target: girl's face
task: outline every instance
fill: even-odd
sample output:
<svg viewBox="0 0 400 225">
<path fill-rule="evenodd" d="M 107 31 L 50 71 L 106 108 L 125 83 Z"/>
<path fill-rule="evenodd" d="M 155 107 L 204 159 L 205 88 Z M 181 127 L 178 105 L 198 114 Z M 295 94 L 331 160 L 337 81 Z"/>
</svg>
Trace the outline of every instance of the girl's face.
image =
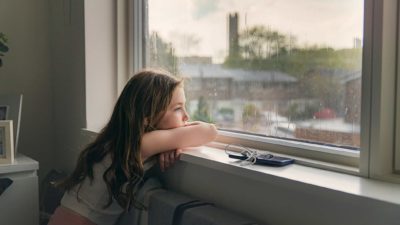
<svg viewBox="0 0 400 225">
<path fill-rule="evenodd" d="M 175 88 L 171 101 L 165 113 L 158 124 L 157 125 L 157 129 L 170 129 L 179 127 L 184 126 L 189 119 L 189 115 L 187 114 L 185 106 L 186 100 L 183 86 L 179 86 Z"/>
</svg>

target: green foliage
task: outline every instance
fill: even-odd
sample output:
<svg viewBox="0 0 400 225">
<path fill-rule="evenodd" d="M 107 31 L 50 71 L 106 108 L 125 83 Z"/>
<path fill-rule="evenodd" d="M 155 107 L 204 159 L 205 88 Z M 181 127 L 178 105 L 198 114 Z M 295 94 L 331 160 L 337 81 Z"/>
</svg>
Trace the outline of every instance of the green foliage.
<svg viewBox="0 0 400 225">
<path fill-rule="evenodd" d="M 219 111 L 220 114 L 226 114 L 233 115 L 234 114 L 234 110 L 231 108 L 220 108 Z"/>
<path fill-rule="evenodd" d="M 362 60 L 362 48 L 342 49 L 336 50 L 332 48 L 315 46 L 301 48 L 297 46 L 295 37 L 282 34 L 280 32 L 269 29 L 263 26 L 255 26 L 247 29 L 240 34 L 239 39 L 239 45 L 240 53 L 236 56 L 229 56 L 225 59 L 224 66 L 230 68 L 238 68 L 250 70 L 270 70 L 283 72 L 297 78 L 299 90 L 301 90 L 302 97 L 319 99 L 324 106 L 335 109 L 340 108 L 339 96 L 343 96 L 343 85 L 340 85 L 338 76 L 330 76 L 337 71 L 360 71 Z"/>
<path fill-rule="evenodd" d="M 311 98 L 318 98 L 323 106 L 324 107 L 328 107 L 336 110 L 337 112 L 341 108 L 339 100 L 340 96 L 344 94 L 343 85 L 341 85 L 338 79 L 334 77 L 330 76 L 325 76 L 321 75 L 319 71 L 312 71 L 305 77 L 301 80 L 299 84 L 302 91 L 303 89 L 303 96 Z"/>
<path fill-rule="evenodd" d="M 265 65 L 263 69 L 269 69 L 265 67 L 272 64 L 276 65 L 274 67 L 279 70 L 287 73 L 298 78 L 302 78 L 308 73 L 313 70 L 324 69 L 337 69 L 353 71 L 356 70 L 360 70 L 361 66 L 362 49 L 354 49 L 336 50 L 329 48 L 311 48 L 309 49 L 297 49 L 290 54 L 286 54 L 279 59 L 272 62 L 269 59 L 269 63 Z"/>
<path fill-rule="evenodd" d="M 233 122 L 234 120 L 234 110 L 232 108 L 228 108 L 224 107 L 218 110 L 219 118 L 226 122 Z"/>
<path fill-rule="evenodd" d="M 208 104 L 203 96 L 202 95 L 199 99 L 197 109 L 191 117 L 192 117 L 192 120 L 199 121 L 207 122 L 211 123 L 213 122 L 210 116 Z"/>
<path fill-rule="evenodd" d="M 362 52 L 362 48 L 347 49 L 335 50 L 331 48 L 306 48 L 302 49 L 292 49 L 290 53 L 286 50 L 281 50 L 279 55 L 274 55 L 267 58 L 256 58 L 258 57 L 247 59 L 242 57 L 238 58 L 227 57 L 224 63 L 225 66 L 232 68 L 243 68 L 251 70 L 276 70 L 284 72 L 300 79 L 307 75 L 310 71 L 318 69 L 339 69 L 353 71 L 360 70 L 361 66 Z"/>
<path fill-rule="evenodd" d="M 302 111 L 297 103 L 294 103 L 290 105 L 287 110 L 284 114 L 287 117 L 292 121 L 300 120 L 311 119 L 313 118 L 315 112 L 318 112 L 320 108 L 320 106 L 316 104 L 306 104 L 303 110 Z"/>
<path fill-rule="evenodd" d="M 286 52 L 290 44 L 290 38 L 282 34 L 277 31 L 266 28 L 263 26 L 255 26 L 247 29 L 242 32 L 239 37 L 240 41 L 241 56 L 245 59 L 252 60 L 265 59 L 274 56 L 276 57 Z"/>
<path fill-rule="evenodd" d="M 4 53 L 8 52 L 9 50 L 8 46 L 7 45 L 8 40 L 4 33 L 1 33 L 0 31 L 0 68 L 3 65 L 2 60 L 3 55 L 4 57 Z"/>
<path fill-rule="evenodd" d="M 296 41 L 297 38 L 291 35 L 287 35 L 283 34 L 278 31 L 269 29 L 264 26 L 254 26 L 243 31 L 239 36 L 239 43 L 240 55 L 229 56 L 225 59 L 224 66 L 232 68 L 242 68 L 252 70 L 278 70 L 289 74 L 295 77 L 300 78 L 304 77 L 310 70 L 323 69 L 340 69 L 352 71 L 356 70 L 360 70 L 361 66 L 362 52 L 362 48 L 344 49 L 337 50 L 327 47 L 314 46 L 301 48 L 297 46 Z"/>
<path fill-rule="evenodd" d="M 261 116 L 260 111 L 256 105 L 252 103 L 248 103 L 250 104 L 247 104 L 243 107 L 242 118 L 243 125 L 245 129 L 250 130 L 255 130 L 261 119 Z"/>
</svg>

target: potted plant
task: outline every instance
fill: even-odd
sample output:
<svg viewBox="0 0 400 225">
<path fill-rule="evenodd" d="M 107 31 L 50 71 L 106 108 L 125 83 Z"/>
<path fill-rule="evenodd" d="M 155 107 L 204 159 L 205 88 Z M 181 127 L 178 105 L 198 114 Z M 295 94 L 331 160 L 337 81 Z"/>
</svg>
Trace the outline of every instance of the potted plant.
<svg viewBox="0 0 400 225">
<path fill-rule="evenodd" d="M 8 40 L 5 35 L 5 34 L 0 32 L 0 67 L 1 67 L 3 63 L 2 62 L 2 58 L 4 55 L 4 53 L 8 52 L 9 49 L 7 45 Z"/>
</svg>

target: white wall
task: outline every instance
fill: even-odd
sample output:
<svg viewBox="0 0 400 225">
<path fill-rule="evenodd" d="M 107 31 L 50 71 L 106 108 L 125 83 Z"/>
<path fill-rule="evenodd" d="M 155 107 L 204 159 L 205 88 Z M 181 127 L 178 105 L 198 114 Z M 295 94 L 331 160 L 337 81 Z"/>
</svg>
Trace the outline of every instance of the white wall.
<svg viewBox="0 0 400 225">
<path fill-rule="evenodd" d="M 116 63 L 115 2 L 106 0 L 87 1 L 75 0 L 60 0 L 51 2 L 51 8 L 50 19 L 52 64 L 54 79 L 54 110 L 56 145 L 56 168 L 69 172 L 74 168 L 78 154 L 84 147 L 81 143 L 81 129 L 88 128 L 97 130 L 101 128 L 109 118 L 113 106 L 116 99 L 117 88 L 116 79 Z"/>
<path fill-rule="evenodd" d="M 0 0 L 0 32 L 4 32 L 9 38 L 9 44 L 10 50 L 4 58 L 4 66 L 0 68 L 0 94 L 24 94 L 19 151 L 40 162 L 39 177 L 43 178 L 48 171 L 53 168 L 71 171 L 75 164 L 77 156 L 82 148 L 80 141 L 81 129 L 87 127 L 97 129 L 102 127 L 109 117 L 117 95 L 117 85 L 115 77 L 116 69 L 116 28 L 115 2 L 106 0 L 98 1 L 64 0 Z M 101 99 L 97 93 L 102 93 Z"/>
<path fill-rule="evenodd" d="M 91 1 L 87 0 L 85 3 L 85 34 L 86 66 L 86 115 L 88 128 L 98 130 L 104 127 L 110 116 L 117 97 L 117 50 L 116 37 L 117 33 L 116 24 L 116 1 L 102 0 Z M 98 98 L 101 94 L 101 99 Z"/>
<path fill-rule="evenodd" d="M 49 7 L 48 0 L 0 0 L 0 31 L 6 34 L 9 39 L 9 46 L 10 50 L 3 59 L 4 66 L 0 68 L 0 94 L 17 94 L 21 93 L 24 94 L 18 151 L 31 157 L 40 162 L 39 176 L 43 177 L 53 165 L 54 153 L 53 115 L 52 113 L 53 103 L 52 82 L 50 58 L 49 31 Z"/>
</svg>

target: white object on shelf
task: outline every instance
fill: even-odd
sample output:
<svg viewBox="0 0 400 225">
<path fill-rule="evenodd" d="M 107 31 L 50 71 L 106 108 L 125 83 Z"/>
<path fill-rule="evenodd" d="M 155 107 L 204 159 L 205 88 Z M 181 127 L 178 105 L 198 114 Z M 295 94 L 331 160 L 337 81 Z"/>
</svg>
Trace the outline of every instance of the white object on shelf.
<svg viewBox="0 0 400 225">
<path fill-rule="evenodd" d="M 38 180 L 37 171 L 39 167 L 38 162 L 28 157 L 21 154 L 18 154 L 15 159 L 13 164 L 0 165 L 0 178 L 10 178 L 13 182 L 0 196 L 0 224 L 32 225 L 39 225 L 39 213 Z"/>
</svg>

